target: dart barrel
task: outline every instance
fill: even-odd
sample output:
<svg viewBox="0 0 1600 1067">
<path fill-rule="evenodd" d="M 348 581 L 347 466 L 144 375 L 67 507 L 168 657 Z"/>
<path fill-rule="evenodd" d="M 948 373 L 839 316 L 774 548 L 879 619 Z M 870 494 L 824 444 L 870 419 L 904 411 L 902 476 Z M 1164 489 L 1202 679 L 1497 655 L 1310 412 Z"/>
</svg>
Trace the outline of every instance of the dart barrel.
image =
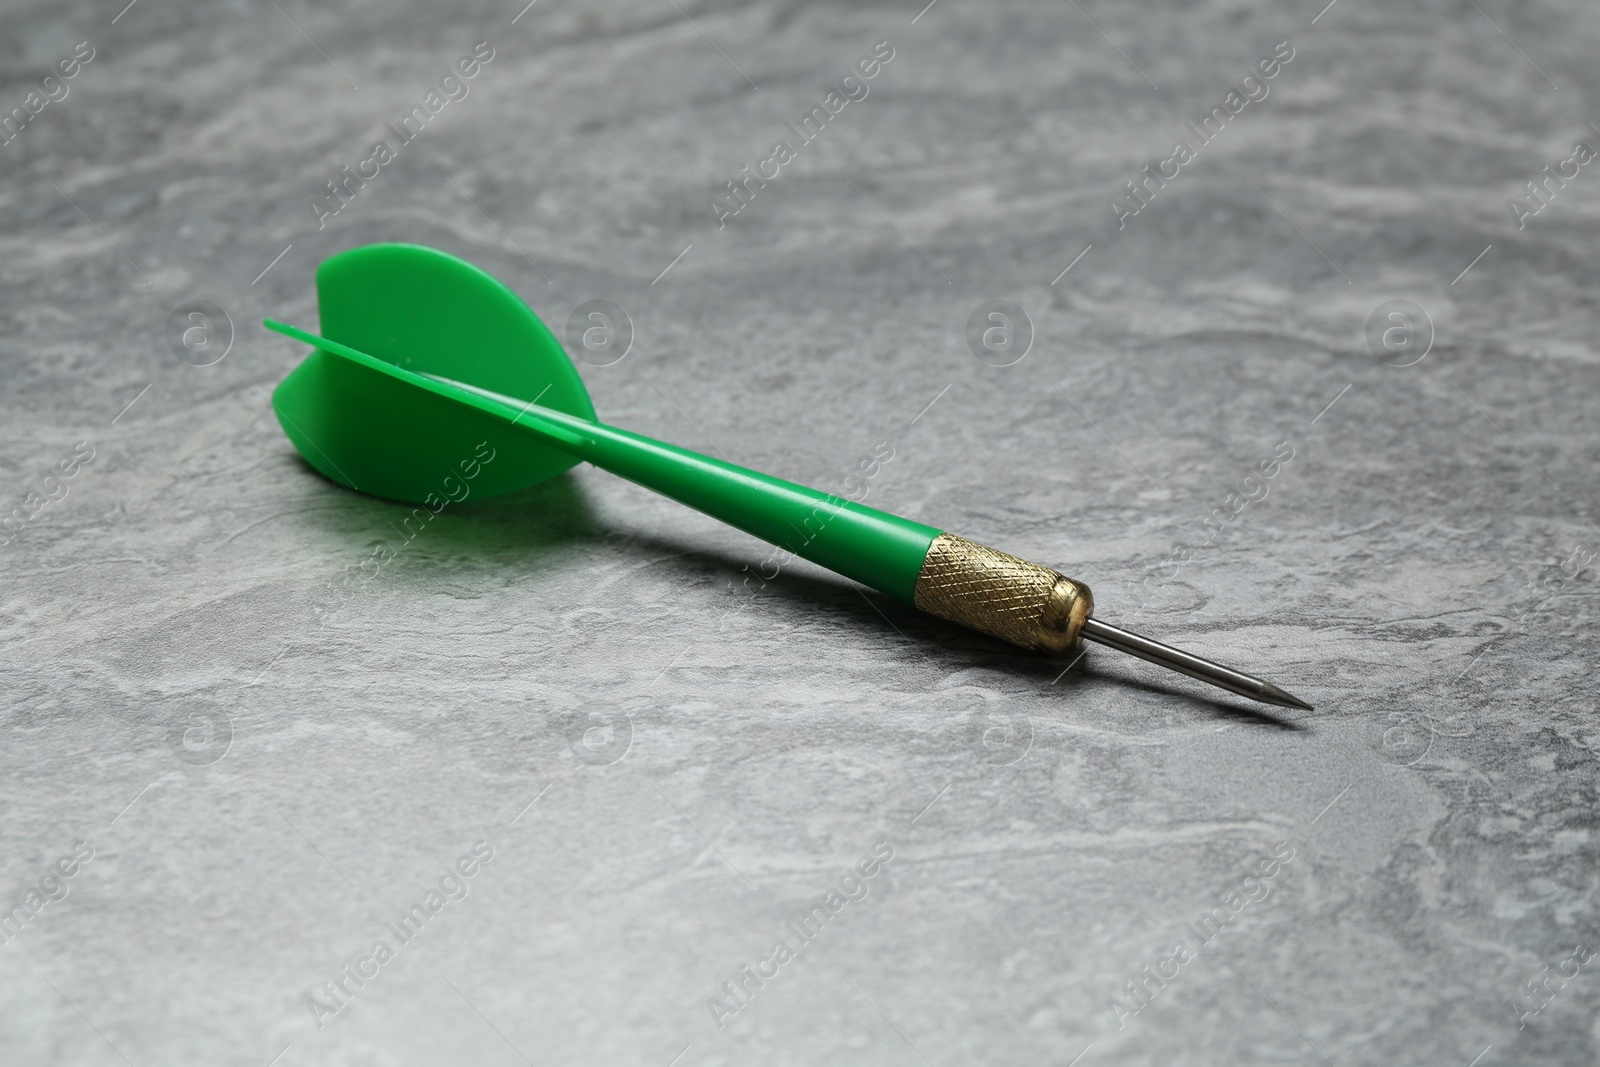
<svg viewBox="0 0 1600 1067">
<path fill-rule="evenodd" d="M 1079 646 L 1085 622 L 1093 611 L 1093 597 L 1088 587 L 1045 567 L 946 532 L 938 535 L 929 547 L 914 588 L 913 603 L 920 610 L 1028 649 L 1058 655 L 1067 653 Z"/>
</svg>

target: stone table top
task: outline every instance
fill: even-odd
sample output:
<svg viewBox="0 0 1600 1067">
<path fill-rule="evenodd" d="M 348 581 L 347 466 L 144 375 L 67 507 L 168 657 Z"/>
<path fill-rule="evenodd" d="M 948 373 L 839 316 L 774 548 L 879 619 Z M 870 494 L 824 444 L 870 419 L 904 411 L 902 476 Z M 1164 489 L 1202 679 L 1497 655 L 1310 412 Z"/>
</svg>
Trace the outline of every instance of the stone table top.
<svg viewBox="0 0 1600 1067">
<path fill-rule="evenodd" d="M 1049 3 L 365 3 L 19 2 L 0 37 L 0 367 L 0 728 L 0 1062 L 32 1065 L 815 1064 L 1582 1064 L 1600 1056 L 1596 810 L 1597 274 L 1600 13 L 1576 2 L 1282 5 Z M 1101 616 L 1281 683 L 1317 709 L 1274 715 L 1101 648 L 1069 666 L 1005 648 L 797 561 L 773 575 L 759 541 L 588 467 L 517 495 L 464 501 L 408 537 L 404 508 L 327 483 L 296 456 L 267 401 L 305 348 L 259 327 L 263 315 L 315 327 L 314 265 L 340 250 L 383 240 L 437 245 L 504 278 L 564 340 L 581 335 L 591 301 L 610 301 L 610 336 L 572 350 L 603 419 L 827 490 L 872 459 L 868 503 L 1057 567 L 1093 586 Z"/>
</svg>

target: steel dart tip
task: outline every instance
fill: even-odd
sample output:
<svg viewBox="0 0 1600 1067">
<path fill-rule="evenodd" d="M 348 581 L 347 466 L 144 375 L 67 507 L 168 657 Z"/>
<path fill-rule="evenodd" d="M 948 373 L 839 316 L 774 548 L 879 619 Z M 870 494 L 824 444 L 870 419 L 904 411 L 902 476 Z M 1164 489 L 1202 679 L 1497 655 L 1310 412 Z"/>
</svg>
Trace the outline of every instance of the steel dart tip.
<svg viewBox="0 0 1600 1067">
<path fill-rule="evenodd" d="M 1272 705 L 1310 711 L 1313 706 L 1271 683 L 1100 621 L 1091 617 L 1084 622 L 1083 637 L 1119 650 L 1242 696 Z"/>
<path fill-rule="evenodd" d="M 1307 711 L 1314 710 L 1313 706 L 1279 687 L 1270 683 L 1261 681 L 1262 693 L 1255 698 L 1261 701 L 1285 707 L 1289 707 Z"/>
</svg>

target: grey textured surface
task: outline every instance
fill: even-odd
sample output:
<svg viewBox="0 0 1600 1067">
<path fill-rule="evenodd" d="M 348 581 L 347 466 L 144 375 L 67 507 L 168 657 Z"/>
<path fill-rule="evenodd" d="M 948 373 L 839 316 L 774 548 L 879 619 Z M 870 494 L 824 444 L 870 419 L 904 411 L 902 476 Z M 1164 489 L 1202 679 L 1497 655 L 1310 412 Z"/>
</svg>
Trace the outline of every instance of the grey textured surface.
<svg viewBox="0 0 1600 1067">
<path fill-rule="evenodd" d="M 3 511 L 38 509 L 1 548 L 0 905 L 23 907 L 0 949 L 0 1060 L 8 1064 L 1069 1064 L 1576 1064 L 1600 1054 L 1595 745 L 1596 251 L 1600 177 L 1585 166 L 1520 230 L 1506 201 L 1596 133 L 1600 16 L 1579 2 L 1192 4 L 730 4 L 344 4 L 10 3 L 0 38 L 0 114 L 84 39 L 96 55 L 0 154 Z M 528 494 L 454 507 L 370 581 L 359 575 L 400 509 L 326 484 L 297 460 L 265 400 L 303 351 L 257 325 L 264 314 L 314 326 L 313 266 L 344 247 L 411 240 L 460 253 L 507 280 L 557 332 L 591 298 L 624 306 L 637 338 L 620 363 L 581 368 L 605 419 L 827 489 L 888 440 L 868 501 L 1062 569 L 1092 585 L 1102 616 L 1268 676 L 1318 707 L 1275 719 L 1103 650 L 1061 672 L 796 563 L 764 587 L 748 580 L 767 549 L 703 517 L 587 468 Z M 724 229 L 706 204 L 882 40 L 895 57 Z M 481 40 L 495 58 L 320 231 L 308 203 Z M 1109 198 L 1173 145 L 1284 39 L 1294 59 L 1119 232 Z M 991 367 L 968 350 L 967 317 L 991 298 L 1021 304 L 1036 336 L 1020 363 Z M 193 298 L 224 307 L 237 334 L 220 363 L 191 367 L 168 346 L 168 314 Z M 1374 355 L 1365 324 L 1389 300 L 1412 300 L 1432 319 L 1427 357 Z M 408 944 L 388 928 L 480 840 L 494 855 Z M 787 927 L 877 848 L 894 856 L 808 943 Z M 1207 541 L 1201 525 L 1275 449 L 1293 449 L 1260 494 Z M 782 940 L 797 954 L 741 1002 L 722 989 Z M 395 956 L 338 1001 L 322 988 L 382 939 Z M 65 483 L 40 480 L 81 441 L 94 455 Z M 1137 1014 L 1125 983 L 1178 969 Z M 62 882 L 43 880 L 76 847 L 93 858 Z M 1205 944 L 1195 930 L 1219 906 L 1227 925 Z"/>
</svg>

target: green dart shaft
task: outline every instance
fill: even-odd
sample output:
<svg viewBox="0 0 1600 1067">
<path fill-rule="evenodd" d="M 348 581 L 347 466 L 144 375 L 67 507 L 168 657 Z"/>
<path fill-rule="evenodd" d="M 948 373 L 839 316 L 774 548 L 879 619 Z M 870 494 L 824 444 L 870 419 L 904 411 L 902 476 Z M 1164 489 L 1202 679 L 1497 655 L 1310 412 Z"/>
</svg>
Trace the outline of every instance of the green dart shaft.
<svg viewBox="0 0 1600 1067">
<path fill-rule="evenodd" d="M 447 383 L 493 404 L 515 425 L 582 460 L 669 497 L 840 574 L 908 602 L 913 602 L 916 583 L 929 549 L 940 530 L 839 497 L 621 429 L 495 395 L 460 383 Z"/>
<path fill-rule="evenodd" d="M 536 421 L 568 429 L 584 439 L 570 454 L 685 504 L 810 561 L 910 603 L 922 565 L 939 530 L 872 507 L 600 423 L 572 424 L 584 421 L 553 411 L 541 411 Z M 552 436 L 549 443 L 562 447 Z"/>
</svg>

